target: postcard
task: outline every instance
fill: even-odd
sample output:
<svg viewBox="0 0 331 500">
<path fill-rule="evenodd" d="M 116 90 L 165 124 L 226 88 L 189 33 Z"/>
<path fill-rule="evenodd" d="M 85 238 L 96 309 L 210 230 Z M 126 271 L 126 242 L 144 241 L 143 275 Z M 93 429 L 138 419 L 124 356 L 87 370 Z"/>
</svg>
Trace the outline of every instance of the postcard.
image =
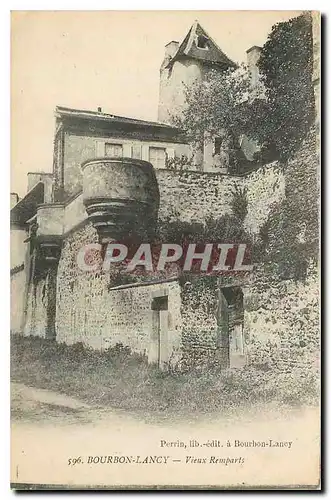
<svg viewBox="0 0 331 500">
<path fill-rule="evenodd" d="M 117 490 L 247 490 L 321 489 L 320 378 L 320 12 L 311 11 L 13 11 L 11 17 L 11 269 L 11 488 L 18 490 L 104 489 Z"/>
</svg>

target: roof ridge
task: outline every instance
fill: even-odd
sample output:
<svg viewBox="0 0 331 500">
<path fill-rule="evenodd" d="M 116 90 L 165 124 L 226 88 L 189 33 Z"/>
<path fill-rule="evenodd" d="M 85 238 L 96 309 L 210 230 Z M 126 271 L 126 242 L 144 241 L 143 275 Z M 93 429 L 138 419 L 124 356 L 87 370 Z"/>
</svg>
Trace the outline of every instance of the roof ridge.
<svg viewBox="0 0 331 500">
<path fill-rule="evenodd" d="M 125 116 L 111 114 L 92 110 L 71 108 L 62 106 L 56 106 L 55 115 L 59 114 L 60 115 L 66 114 L 68 115 L 77 116 L 81 115 L 82 117 L 98 119 L 105 120 L 110 119 L 122 121 L 133 122 L 139 124 L 144 124 L 148 125 L 164 127 L 179 130 L 178 127 L 165 123 L 158 121 L 147 120 L 143 119 Z"/>
</svg>

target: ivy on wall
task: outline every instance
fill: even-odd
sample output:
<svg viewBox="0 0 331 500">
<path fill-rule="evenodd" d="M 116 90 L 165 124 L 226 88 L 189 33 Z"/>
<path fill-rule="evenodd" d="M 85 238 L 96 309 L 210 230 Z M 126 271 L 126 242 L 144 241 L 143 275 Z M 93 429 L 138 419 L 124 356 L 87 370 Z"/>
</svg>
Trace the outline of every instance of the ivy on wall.
<svg viewBox="0 0 331 500">
<path fill-rule="evenodd" d="M 260 230 L 260 252 L 262 259 L 271 273 L 275 273 L 282 279 L 306 279 L 309 264 L 318 262 L 319 252 L 319 223 L 318 210 L 319 188 L 317 175 L 318 171 L 318 158 L 315 143 L 315 128 L 311 129 L 302 147 L 296 154 L 295 158 L 287 162 L 285 173 L 286 184 L 285 197 L 282 203 L 274 204 L 267 220 Z"/>
<path fill-rule="evenodd" d="M 259 70 L 266 89 L 266 99 L 254 100 L 251 107 L 250 136 L 255 138 L 263 146 L 262 153 L 273 157 L 284 161 L 292 157 L 300 146 L 314 121 L 314 94 L 312 80 L 313 58 L 312 22 L 310 13 L 305 13 L 286 22 L 279 23 L 274 26 L 262 50 L 258 63 Z"/>
</svg>

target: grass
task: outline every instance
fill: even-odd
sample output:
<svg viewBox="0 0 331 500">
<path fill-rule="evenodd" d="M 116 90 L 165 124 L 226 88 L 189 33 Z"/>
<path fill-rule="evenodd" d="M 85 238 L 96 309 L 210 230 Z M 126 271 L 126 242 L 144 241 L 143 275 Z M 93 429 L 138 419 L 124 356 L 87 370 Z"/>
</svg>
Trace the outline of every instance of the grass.
<svg viewBox="0 0 331 500">
<path fill-rule="evenodd" d="M 31 336 L 11 335 L 11 380 L 35 387 L 52 390 L 80 399 L 88 404 L 129 410 L 156 411 L 171 410 L 182 413 L 190 412 L 209 413 L 215 410 L 229 410 L 242 406 L 246 407 L 268 403 L 295 405 L 315 404 L 318 399 L 317 380 L 312 373 L 293 370 L 289 373 L 276 373 L 272 370 L 247 367 L 241 370 L 223 371 L 207 370 L 201 373 L 180 373 L 162 372 L 155 367 L 148 365 L 144 357 L 131 353 L 129 349 L 119 345 L 101 353 L 87 348 L 81 343 L 70 346 Z"/>
</svg>

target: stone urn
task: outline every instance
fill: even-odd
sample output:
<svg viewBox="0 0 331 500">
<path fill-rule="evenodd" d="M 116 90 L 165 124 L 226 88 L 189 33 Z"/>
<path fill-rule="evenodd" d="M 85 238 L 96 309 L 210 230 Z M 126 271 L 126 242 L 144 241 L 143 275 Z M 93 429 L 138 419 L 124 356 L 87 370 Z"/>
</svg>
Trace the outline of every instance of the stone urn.
<svg viewBox="0 0 331 500">
<path fill-rule="evenodd" d="M 159 191 L 153 165 L 146 161 L 129 158 L 102 158 L 87 161 L 82 164 L 83 180 L 83 200 L 88 216 L 99 235 L 100 242 L 104 243 L 114 239 L 119 240 L 128 237 L 133 237 L 141 239 L 149 239 L 155 231 L 159 205 Z"/>
</svg>

